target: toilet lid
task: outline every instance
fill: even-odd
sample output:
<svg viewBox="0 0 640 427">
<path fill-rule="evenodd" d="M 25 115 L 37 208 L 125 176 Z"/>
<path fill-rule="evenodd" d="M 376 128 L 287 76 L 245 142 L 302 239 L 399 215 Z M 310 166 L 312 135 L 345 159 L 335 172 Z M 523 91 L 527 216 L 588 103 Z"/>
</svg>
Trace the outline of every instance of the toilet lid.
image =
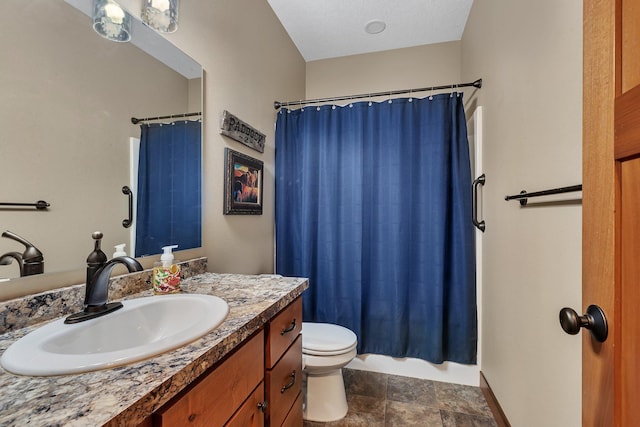
<svg viewBox="0 0 640 427">
<path fill-rule="evenodd" d="M 303 322 L 302 327 L 302 339 L 303 353 L 315 355 L 332 355 L 344 353 L 352 350 L 357 344 L 357 336 L 350 330 L 344 327 L 334 324 L 320 323 Z"/>
</svg>

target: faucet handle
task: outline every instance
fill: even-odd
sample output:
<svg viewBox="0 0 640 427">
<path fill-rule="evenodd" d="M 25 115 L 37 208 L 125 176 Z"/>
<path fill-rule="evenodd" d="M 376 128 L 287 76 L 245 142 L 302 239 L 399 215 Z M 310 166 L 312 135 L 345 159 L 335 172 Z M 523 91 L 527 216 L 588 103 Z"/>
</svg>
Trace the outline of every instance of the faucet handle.
<svg viewBox="0 0 640 427">
<path fill-rule="evenodd" d="M 92 238 L 95 240 L 94 249 L 87 258 L 87 262 L 88 266 L 93 267 L 99 267 L 103 265 L 107 262 L 107 257 L 105 253 L 101 249 L 101 240 L 103 236 L 103 233 L 99 231 L 92 232 Z"/>
<path fill-rule="evenodd" d="M 42 252 L 38 249 L 31 243 L 24 238 L 8 230 L 4 231 L 1 236 L 19 242 L 25 246 L 25 250 L 22 257 L 25 262 L 35 263 L 39 263 L 43 261 L 44 257 Z"/>
</svg>

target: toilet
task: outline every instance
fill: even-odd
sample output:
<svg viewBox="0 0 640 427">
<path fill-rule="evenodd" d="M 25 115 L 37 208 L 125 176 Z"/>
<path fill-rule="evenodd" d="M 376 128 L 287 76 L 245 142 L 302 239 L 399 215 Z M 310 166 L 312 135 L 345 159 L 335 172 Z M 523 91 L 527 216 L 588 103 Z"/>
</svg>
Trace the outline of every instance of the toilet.
<svg viewBox="0 0 640 427">
<path fill-rule="evenodd" d="M 306 379 L 306 392 L 303 418 L 308 421 L 327 422 L 341 419 L 347 414 L 348 408 L 342 372 L 342 368 L 348 364 L 357 355 L 357 337 L 351 330 L 335 324 L 302 322 L 302 347 L 304 372 Z"/>
</svg>

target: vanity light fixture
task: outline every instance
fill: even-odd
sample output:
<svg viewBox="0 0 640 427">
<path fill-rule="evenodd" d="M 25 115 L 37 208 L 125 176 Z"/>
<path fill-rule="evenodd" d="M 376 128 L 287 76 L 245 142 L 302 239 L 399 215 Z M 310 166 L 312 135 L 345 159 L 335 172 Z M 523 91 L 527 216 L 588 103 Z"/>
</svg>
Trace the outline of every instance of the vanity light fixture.
<svg viewBox="0 0 640 427">
<path fill-rule="evenodd" d="M 93 0 L 93 27 L 96 32 L 109 40 L 120 42 L 128 42 L 131 38 L 131 17 L 118 3 L 113 0 Z"/>
<path fill-rule="evenodd" d="M 179 0 L 144 0 L 141 16 L 144 23 L 150 27 L 160 32 L 171 33 L 177 30 L 178 24 L 178 12 Z"/>
</svg>

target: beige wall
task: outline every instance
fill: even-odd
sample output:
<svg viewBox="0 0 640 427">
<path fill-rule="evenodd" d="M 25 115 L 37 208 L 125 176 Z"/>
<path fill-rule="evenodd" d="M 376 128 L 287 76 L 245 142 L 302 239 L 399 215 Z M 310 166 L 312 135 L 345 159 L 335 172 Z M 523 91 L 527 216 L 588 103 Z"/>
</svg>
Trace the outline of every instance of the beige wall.
<svg viewBox="0 0 640 427">
<path fill-rule="evenodd" d="M 306 98 L 310 99 L 396 90 L 448 84 L 458 82 L 460 75 L 461 57 L 460 42 L 449 42 L 367 54 L 358 55 L 308 62 L 306 70 Z M 416 96 L 425 96 L 428 94 L 422 93 Z"/>
<path fill-rule="evenodd" d="M 202 79 L 197 79 L 196 78 L 188 80 L 188 105 L 187 112 L 197 112 L 202 110 Z"/>
<path fill-rule="evenodd" d="M 484 255 L 482 369 L 513 426 L 581 426 L 581 341 L 579 337 L 563 334 L 558 321 L 558 312 L 563 306 L 581 307 L 581 208 L 579 204 L 530 207 L 521 209 L 517 201 L 505 202 L 504 195 L 577 184 L 581 183 L 581 135 L 582 15 L 581 2 L 508 0 L 494 1 L 475 1 L 462 40 L 462 79 L 484 78 L 484 85 L 473 101 L 484 107 L 484 171 L 487 177 L 484 189 L 484 218 L 488 226 L 482 240 Z M 579 192 L 561 197 L 567 199 L 579 197 Z"/>
</svg>

